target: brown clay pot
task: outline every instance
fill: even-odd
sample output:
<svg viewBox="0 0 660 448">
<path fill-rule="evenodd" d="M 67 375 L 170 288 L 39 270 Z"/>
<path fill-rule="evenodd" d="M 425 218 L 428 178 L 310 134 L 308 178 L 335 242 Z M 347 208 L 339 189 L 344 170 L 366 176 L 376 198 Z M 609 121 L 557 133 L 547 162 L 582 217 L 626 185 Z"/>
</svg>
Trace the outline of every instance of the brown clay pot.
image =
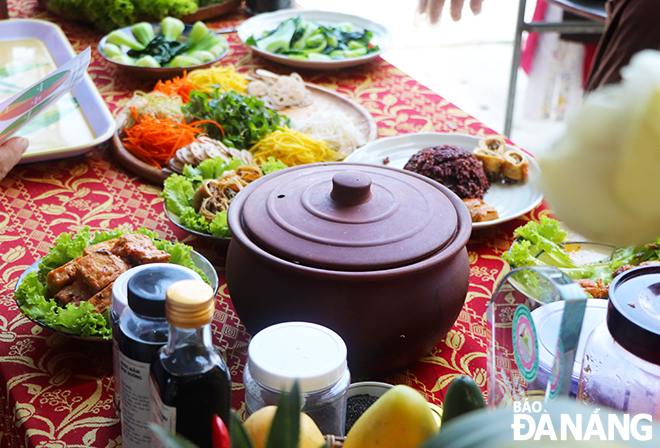
<svg viewBox="0 0 660 448">
<path fill-rule="evenodd" d="M 410 364 L 426 354 L 443 339 L 456 320 L 464 303 L 469 283 L 469 262 L 465 247 L 471 232 L 470 216 L 462 201 L 444 186 L 417 174 L 392 168 L 359 164 L 334 163 L 299 166 L 271 174 L 248 185 L 233 201 L 228 214 L 228 221 L 233 237 L 227 254 L 226 275 L 229 293 L 238 315 L 252 335 L 271 324 L 289 321 L 306 321 L 326 326 L 338 333 L 347 343 L 349 368 L 356 377 L 392 370 Z"/>
</svg>

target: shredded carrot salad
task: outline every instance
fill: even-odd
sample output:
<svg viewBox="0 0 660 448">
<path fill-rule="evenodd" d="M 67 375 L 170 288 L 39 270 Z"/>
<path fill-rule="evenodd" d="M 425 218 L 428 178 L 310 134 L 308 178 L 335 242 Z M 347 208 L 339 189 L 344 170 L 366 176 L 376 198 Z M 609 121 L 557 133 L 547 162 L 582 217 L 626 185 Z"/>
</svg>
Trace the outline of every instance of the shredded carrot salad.
<svg viewBox="0 0 660 448">
<path fill-rule="evenodd" d="M 189 102 L 190 92 L 199 89 L 196 85 L 187 78 L 186 72 L 185 71 L 183 77 L 176 77 L 170 80 L 163 81 L 159 79 L 153 90 L 161 92 L 168 96 L 179 96 L 185 104 Z"/>
<path fill-rule="evenodd" d="M 177 150 L 197 140 L 197 136 L 203 132 L 201 125 L 207 123 L 216 124 L 224 135 L 223 129 L 217 122 L 209 120 L 198 121 L 188 124 L 180 117 L 175 117 L 160 119 L 144 114 L 139 116 L 135 107 L 129 107 L 136 125 L 125 129 L 124 145 L 127 150 L 143 161 L 159 168 L 167 164 Z"/>
</svg>

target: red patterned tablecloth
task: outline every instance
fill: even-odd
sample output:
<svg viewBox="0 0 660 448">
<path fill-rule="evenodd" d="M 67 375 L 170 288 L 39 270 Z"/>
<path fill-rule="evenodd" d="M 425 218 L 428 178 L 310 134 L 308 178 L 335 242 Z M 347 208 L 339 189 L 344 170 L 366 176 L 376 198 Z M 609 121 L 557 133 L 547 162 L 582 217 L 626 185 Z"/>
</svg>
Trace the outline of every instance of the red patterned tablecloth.
<svg viewBox="0 0 660 448">
<path fill-rule="evenodd" d="M 112 157 L 107 148 L 101 147 L 84 156 L 56 161 L 17 166 L 0 184 L 0 400 L 0 447 L 28 446 L 45 448 L 89 446 L 108 448 L 121 446 L 120 426 L 112 404 L 113 381 L 110 344 L 75 340 L 53 333 L 34 324 L 21 315 L 12 295 L 19 275 L 36 260 L 44 256 L 58 235 L 91 226 L 93 230 L 146 227 L 155 230 L 163 239 L 183 241 L 192 245 L 218 267 L 221 283 L 213 330 L 215 344 L 226 352 L 233 380 L 234 408 L 243 410 L 242 374 L 249 337 L 233 309 L 225 285 L 222 258 L 170 223 L 163 214 L 159 188 L 124 170 Z M 513 229 L 522 224 L 520 219 L 495 227 L 474 231 L 468 246 L 471 272 L 470 286 L 465 305 L 456 323 L 445 339 L 431 352 L 411 366 L 375 379 L 411 386 L 420 391 L 432 402 L 441 404 L 447 387 L 456 374 L 470 375 L 486 391 L 486 330 L 484 318 L 487 302 L 499 280 L 509 271 L 501 256 L 511 243 Z M 439 131 L 465 133 L 481 136 L 495 133 L 480 122 L 383 60 L 379 59 L 361 67 L 328 73 L 302 72 L 304 79 L 339 92 L 363 105 L 375 117 L 380 137 L 415 132 Z M 136 89 L 149 90 L 154 83 L 129 78 L 99 56 L 96 46 L 102 35 L 88 25 L 65 21 L 40 9 L 35 0 L 17 0 L 10 4 L 11 17 L 45 19 L 60 25 L 78 52 L 91 45 L 93 54 L 89 72 L 112 112 L 116 113 Z M 229 35 L 231 50 L 222 63 L 232 62 L 243 72 L 260 67 L 283 73 L 286 69 L 253 55 L 234 35 Z M 211 22 L 212 29 L 234 26 L 246 18 L 241 11 Z M 547 212 L 543 206 L 523 218 L 527 220 Z"/>
</svg>

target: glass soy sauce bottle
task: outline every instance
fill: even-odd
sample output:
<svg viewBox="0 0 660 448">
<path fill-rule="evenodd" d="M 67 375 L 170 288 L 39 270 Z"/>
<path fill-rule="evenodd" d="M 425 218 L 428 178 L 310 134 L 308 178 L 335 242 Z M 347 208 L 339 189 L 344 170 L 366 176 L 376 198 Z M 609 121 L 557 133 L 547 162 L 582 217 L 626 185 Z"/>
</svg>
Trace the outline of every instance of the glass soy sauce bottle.
<svg viewBox="0 0 660 448">
<path fill-rule="evenodd" d="M 169 337 L 167 345 L 162 348 L 158 357 L 153 363 L 151 369 L 152 421 L 173 433 L 178 433 L 202 448 L 212 448 L 212 420 L 214 415 L 219 415 L 228 427 L 230 423 L 231 391 L 231 378 L 224 359 L 212 344 L 211 323 L 215 307 L 214 291 L 205 283 L 191 280 L 184 280 L 174 284 L 167 289 L 166 315 L 169 326 Z"/>
<path fill-rule="evenodd" d="M 113 335 L 117 345 L 116 360 L 113 360 L 114 373 L 121 390 L 120 415 L 124 448 L 142 448 L 151 444 L 151 429 L 147 426 L 151 415 L 150 402 L 151 395 L 150 378 L 150 368 L 152 363 L 158 356 L 159 351 L 168 341 L 168 324 L 166 320 L 165 300 L 168 287 L 179 280 L 201 278 L 194 271 L 180 266 L 156 263 L 135 272 L 127 282 L 127 300 L 128 308 L 122 312 Z"/>
</svg>

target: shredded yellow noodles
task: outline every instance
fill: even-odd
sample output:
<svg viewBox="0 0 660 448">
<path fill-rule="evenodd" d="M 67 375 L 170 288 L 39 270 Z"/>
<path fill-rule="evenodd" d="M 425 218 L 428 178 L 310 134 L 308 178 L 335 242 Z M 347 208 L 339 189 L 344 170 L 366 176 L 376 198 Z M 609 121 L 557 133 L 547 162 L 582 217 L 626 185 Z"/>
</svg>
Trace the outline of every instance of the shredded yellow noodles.
<svg viewBox="0 0 660 448">
<path fill-rule="evenodd" d="M 242 75 L 238 73 L 232 65 L 227 65 L 223 66 L 217 66 L 204 69 L 198 69 L 191 72 L 186 77 L 201 90 L 207 91 L 213 86 L 217 86 L 219 90 L 227 92 L 232 90 L 245 95 L 247 91 L 248 80 Z"/>
<path fill-rule="evenodd" d="M 288 128 L 282 127 L 260 139 L 250 150 L 253 154 L 255 163 L 263 163 L 267 161 L 268 157 L 273 157 L 290 167 L 304 164 L 342 160 L 345 156 L 334 151 L 329 148 L 326 142 Z"/>
</svg>

